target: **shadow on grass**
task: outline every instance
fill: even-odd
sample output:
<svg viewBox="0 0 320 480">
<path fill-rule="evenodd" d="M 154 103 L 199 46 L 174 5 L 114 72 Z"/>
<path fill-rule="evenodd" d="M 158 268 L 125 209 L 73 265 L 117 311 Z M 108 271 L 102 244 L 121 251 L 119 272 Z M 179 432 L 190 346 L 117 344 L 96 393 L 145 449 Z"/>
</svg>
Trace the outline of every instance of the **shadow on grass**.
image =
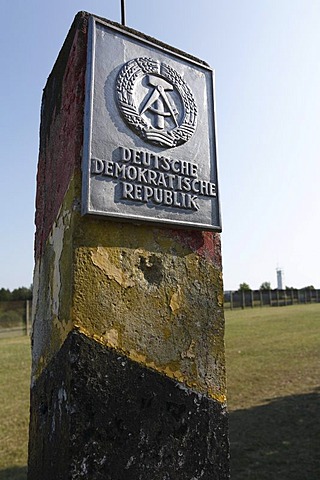
<svg viewBox="0 0 320 480">
<path fill-rule="evenodd" d="M 320 480 L 320 387 L 313 392 L 308 394 L 295 395 L 268 400 L 268 404 L 248 409 L 230 412 L 231 473 L 231 480 L 268 480 L 272 479 L 291 480 Z"/>
<path fill-rule="evenodd" d="M 282 397 L 270 400 L 264 405 L 230 412 L 231 474 L 231 480 L 320 480 L 320 387 L 312 393 Z M 12 467 L 0 471 L 0 480 L 27 480 L 27 467 Z"/>
<path fill-rule="evenodd" d="M 27 478 L 27 468 L 26 466 L 24 467 L 12 467 L 2 470 L 0 470 L 0 480 L 26 480 Z"/>
</svg>

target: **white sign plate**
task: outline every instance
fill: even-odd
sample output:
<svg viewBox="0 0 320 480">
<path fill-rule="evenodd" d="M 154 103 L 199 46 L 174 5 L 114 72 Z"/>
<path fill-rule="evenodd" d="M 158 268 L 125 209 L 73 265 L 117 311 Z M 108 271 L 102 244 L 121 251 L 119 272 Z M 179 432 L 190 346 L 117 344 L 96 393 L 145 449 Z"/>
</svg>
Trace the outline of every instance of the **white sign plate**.
<svg viewBox="0 0 320 480">
<path fill-rule="evenodd" d="M 213 71 L 204 63 L 174 50 L 91 16 L 88 46 L 83 171 L 82 213 L 100 215 L 139 222 L 144 221 L 193 228 L 221 231 L 218 189 L 214 103 Z"/>
</svg>

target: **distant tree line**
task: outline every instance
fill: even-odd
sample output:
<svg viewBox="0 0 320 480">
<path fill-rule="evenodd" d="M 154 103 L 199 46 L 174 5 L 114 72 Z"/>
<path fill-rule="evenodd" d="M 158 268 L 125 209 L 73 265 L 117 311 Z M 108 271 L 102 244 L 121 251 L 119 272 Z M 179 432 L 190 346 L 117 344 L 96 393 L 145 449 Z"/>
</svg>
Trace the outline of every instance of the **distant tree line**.
<svg viewBox="0 0 320 480">
<path fill-rule="evenodd" d="M 1 288 L 0 291 L 0 301 L 24 300 L 31 300 L 32 298 L 32 286 L 28 287 L 30 288 L 24 287 L 20 287 L 15 289 L 11 291 L 9 289 Z"/>
<path fill-rule="evenodd" d="M 271 290 L 271 283 L 266 281 L 262 283 L 259 289 L 260 290 L 266 291 L 267 290 Z M 244 282 L 240 284 L 239 287 L 238 291 L 250 291 L 252 290 L 248 284 Z M 314 289 L 316 288 L 312 285 L 309 285 L 298 290 L 316 290 Z M 285 290 L 297 290 L 299 289 L 292 287 L 285 286 Z"/>
</svg>

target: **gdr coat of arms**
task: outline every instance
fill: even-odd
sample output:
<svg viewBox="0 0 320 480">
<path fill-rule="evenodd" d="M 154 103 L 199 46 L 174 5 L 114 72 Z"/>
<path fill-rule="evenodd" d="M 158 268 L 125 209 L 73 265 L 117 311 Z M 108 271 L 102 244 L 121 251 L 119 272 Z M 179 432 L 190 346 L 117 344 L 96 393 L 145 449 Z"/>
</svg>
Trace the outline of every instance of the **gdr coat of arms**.
<svg viewBox="0 0 320 480">
<path fill-rule="evenodd" d="M 188 141 L 192 136 L 196 128 L 197 120 L 197 108 L 193 94 L 184 79 L 179 75 L 177 71 L 167 64 L 147 57 L 140 57 L 130 61 L 121 68 L 116 81 L 116 87 L 118 106 L 128 126 L 145 141 L 159 146 L 176 147 Z"/>
</svg>

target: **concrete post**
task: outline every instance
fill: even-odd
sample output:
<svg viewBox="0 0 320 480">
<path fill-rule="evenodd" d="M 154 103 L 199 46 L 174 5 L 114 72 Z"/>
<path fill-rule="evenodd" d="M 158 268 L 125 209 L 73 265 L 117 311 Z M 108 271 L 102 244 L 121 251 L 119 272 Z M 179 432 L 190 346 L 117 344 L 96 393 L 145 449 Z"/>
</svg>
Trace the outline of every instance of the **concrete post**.
<svg viewBox="0 0 320 480">
<path fill-rule="evenodd" d="M 86 58 L 88 14 L 81 12 L 76 17 L 48 80 L 43 96 L 37 185 L 35 259 L 33 307 L 31 407 L 28 480 L 105 479 L 115 480 L 186 479 L 229 479 L 225 380 L 223 298 L 219 234 L 210 232 L 171 229 L 117 222 L 81 214 L 80 210 Z"/>
</svg>

